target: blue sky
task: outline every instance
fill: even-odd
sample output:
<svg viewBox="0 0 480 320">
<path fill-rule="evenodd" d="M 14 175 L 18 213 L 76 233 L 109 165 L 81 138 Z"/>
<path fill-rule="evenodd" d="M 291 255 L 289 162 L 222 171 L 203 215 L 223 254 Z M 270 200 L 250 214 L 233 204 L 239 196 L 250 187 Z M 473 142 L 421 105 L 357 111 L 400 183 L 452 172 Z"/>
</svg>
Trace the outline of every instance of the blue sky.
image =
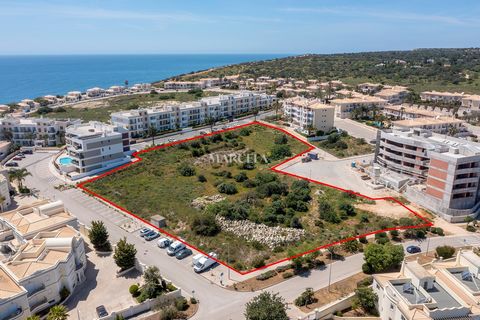
<svg viewBox="0 0 480 320">
<path fill-rule="evenodd" d="M 0 54 L 13 54 L 164 53 L 317 53 L 350 52 L 417 48 L 422 47 L 480 47 L 480 0 L 474 0 L 312 0 L 226 0 L 222 1 L 198 0 L 70 0 L 0 0 Z"/>
</svg>

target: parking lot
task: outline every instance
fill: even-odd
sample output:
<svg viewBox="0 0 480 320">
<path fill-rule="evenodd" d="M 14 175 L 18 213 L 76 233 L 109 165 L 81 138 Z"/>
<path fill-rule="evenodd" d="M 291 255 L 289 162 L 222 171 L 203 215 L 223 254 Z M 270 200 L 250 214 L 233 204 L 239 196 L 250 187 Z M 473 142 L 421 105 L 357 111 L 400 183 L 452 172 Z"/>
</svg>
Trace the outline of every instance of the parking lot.
<svg viewBox="0 0 480 320">
<path fill-rule="evenodd" d="M 86 280 L 76 291 L 67 303 L 67 307 L 71 310 L 69 318 L 74 320 L 81 319 L 98 319 L 95 309 L 97 306 L 104 305 L 109 314 L 114 311 L 123 309 L 137 303 L 132 297 L 129 292 L 130 285 L 141 282 L 142 278 L 140 272 L 135 270 L 121 277 L 116 278 L 116 272 L 117 268 L 113 259 L 113 255 L 103 256 L 99 256 L 93 250 L 87 253 L 88 262 L 86 270 Z"/>
</svg>

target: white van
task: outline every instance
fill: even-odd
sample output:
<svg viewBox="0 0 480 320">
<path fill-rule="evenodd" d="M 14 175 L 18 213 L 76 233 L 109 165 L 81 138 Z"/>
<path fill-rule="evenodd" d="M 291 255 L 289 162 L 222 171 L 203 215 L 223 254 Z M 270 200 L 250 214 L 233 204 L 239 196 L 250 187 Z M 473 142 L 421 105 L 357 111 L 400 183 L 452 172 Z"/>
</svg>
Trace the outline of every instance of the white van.
<svg viewBox="0 0 480 320">
<path fill-rule="evenodd" d="M 207 270 L 216 263 L 216 260 L 215 260 L 210 257 L 216 258 L 218 258 L 217 257 L 216 253 L 210 251 L 209 256 L 204 256 L 204 255 L 197 260 L 194 264 L 193 268 L 196 273 L 200 273 Z"/>
<path fill-rule="evenodd" d="M 167 253 L 169 256 L 173 256 L 180 251 L 186 248 L 186 247 L 183 243 L 179 241 L 176 241 L 171 244 L 170 245 L 167 249 Z"/>
</svg>

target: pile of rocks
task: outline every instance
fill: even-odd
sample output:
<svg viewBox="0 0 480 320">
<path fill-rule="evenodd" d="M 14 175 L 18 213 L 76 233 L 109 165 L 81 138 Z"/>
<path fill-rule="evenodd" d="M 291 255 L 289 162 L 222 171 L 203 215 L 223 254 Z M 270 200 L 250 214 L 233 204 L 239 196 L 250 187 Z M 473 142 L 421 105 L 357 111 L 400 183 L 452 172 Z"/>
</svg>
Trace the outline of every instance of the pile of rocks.
<svg viewBox="0 0 480 320">
<path fill-rule="evenodd" d="M 235 235 L 243 238 L 249 241 L 256 241 L 265 245 L 272 249 L 282 245 L 300 240 L 305 234 L 305 230 L 301 229 L 281 227 L 280 226 L 272 227 L 263 224 L 259 224 L 246 220 L 228 220 L 221 216 L 217 216 L 216 220 L 223 231 L 231 232 Z"/>
<path fill-rule="evenodd" d="M 209 196 L 205 196 L 199 197 L 193 200 L 192 201 L 192 206 L 197 209 L 201 210 L 203 209 L 210 204 L 215 203 L 222 201 L 226 199 L 225 197 L 219 194 L 215 194 L 217 195 Z"/>
</svg>

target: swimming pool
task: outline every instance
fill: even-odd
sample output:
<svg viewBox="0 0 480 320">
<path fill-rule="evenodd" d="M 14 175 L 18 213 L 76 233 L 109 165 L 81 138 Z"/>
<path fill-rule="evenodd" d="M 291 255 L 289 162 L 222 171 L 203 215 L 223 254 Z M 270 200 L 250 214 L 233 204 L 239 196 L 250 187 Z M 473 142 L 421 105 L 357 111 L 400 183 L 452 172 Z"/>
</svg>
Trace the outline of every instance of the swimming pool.
<svg viewBox="0 0 480 320">
<path fill-rule="evenodd" d="M 59 163 L 62 165 L 70 165 L 72 162 L 72 158 L 68 157 L 63 157 L 59 159 Z"/>
</svg>

